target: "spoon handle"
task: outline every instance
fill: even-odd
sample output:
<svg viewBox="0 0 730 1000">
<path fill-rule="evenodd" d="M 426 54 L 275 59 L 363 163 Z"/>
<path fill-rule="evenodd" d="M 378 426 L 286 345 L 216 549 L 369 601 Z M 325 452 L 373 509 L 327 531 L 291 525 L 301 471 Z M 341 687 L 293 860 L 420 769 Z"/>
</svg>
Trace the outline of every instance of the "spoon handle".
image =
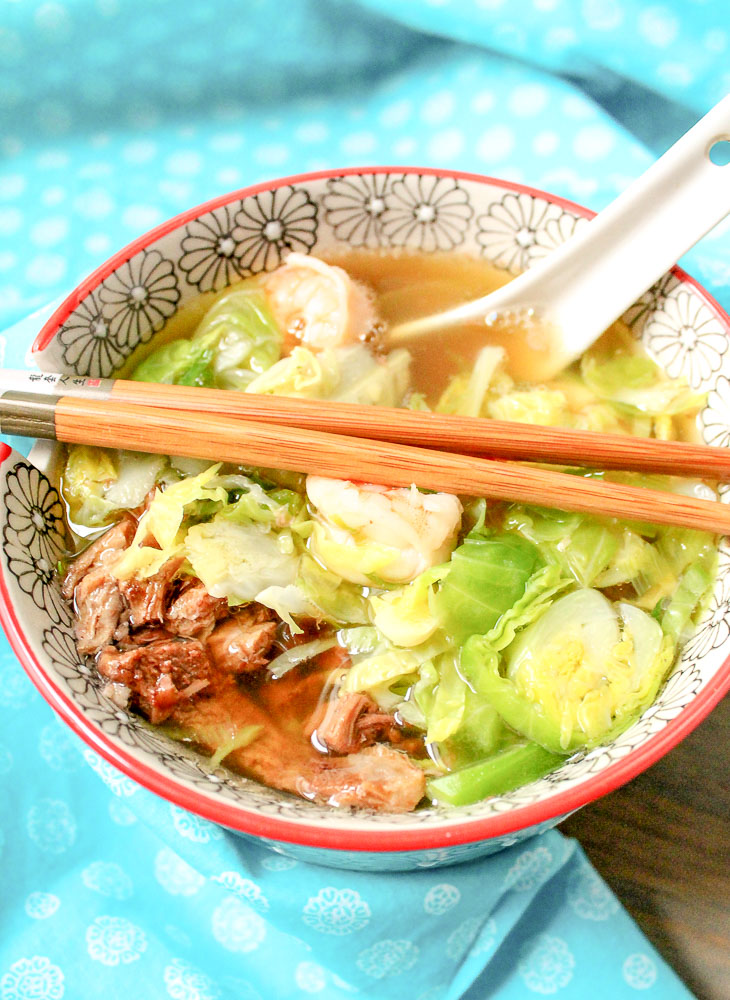
<svg viewBox="0 0 730 1000">
<path fill-rule="evenodd" d="M 559 368 L 580 354 L 690 248 L 730 212 L 730 164 L 722 166 L 713 163 L 708 153 L 717 142 L 730 139 L 730 95 L 726 96 L 590 223 L 580 227 L 575 235 L 526 272 L 494 293 L 444 313 L 393 328 L 391 342 L 402 342 L 431 330 L 462 322 L 482 320 L 496 310 L 530 308 L 561 330 L 562 345 Z"/>
<path fill-rule="evenodd" d="M 615 320 L 730 211 L 730 164 L 718 167 L 708 156 L 715 143 L 730 138 L 730 95 L 708 113 L 608 207 L 553 254 L 540 283 L 540 299 L 536 305 L 555 314 L 555 320 L 565 330 L 573 357 L 577 357 Z"/>
</svg>

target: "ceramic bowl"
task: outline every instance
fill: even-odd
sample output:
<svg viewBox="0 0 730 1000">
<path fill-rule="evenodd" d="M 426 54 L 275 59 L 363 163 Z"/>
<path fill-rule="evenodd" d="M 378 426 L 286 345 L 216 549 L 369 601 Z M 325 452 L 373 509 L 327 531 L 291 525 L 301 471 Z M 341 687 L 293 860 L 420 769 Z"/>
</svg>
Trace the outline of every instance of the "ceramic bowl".
<svg viewBox="0 0 730 1000">
<path fill-rule="evenodd" d="M 0 579 L 3 624 L 22 664 L 50 704 L 87 745 L 88 762 L 113 784 L 127 776 L 169 801 L 174 823 L 188 825 L 206 819 L 241 834 L 257 837 L 277 850 L 325 865 L 390 870 L 446 864 L 493 852 L 554 826 L 567 814 L 619 786 L 647 768 L 689 733 L 730 687 L 730 547 L 722 542 L 719 574 L 709 608 L 659 697 L 638 722 L 610 744 L 578 756 L 545 778 L 503 796 L 453 811 L 428 807 L 403 816 L 328 809 L 266 788 L 207 763 L 107 701 L 95 672 L 75 651 L 69 609 L 61 599 L 52 568 L 64 545 L 63 507 L 53 482 L 59 448 L 44 443 L 26 460 L 6 447 L 1 454 L 2 536 Z M 125 247 L 79 286 L 41 329 L 31 358 L 40 370 L 95 377 L 112 375 L 139 344 L 150 340 L 191 298 L 278 265 L 287 251 L 316 252 L 338 247 L 406 247 L 427 252 L 456 250 L 485 258 L 514 273 L 529 267 L 584 224 L 591 213 L 560 198 L 501 180 L 429 169 L 367 168 L 302 175 L 238 191 L 184 213 Z M 730 445 L 730 319 L 690 277 L 674 268 L 624 316 L 635 335 L 671 376 L 683 375 L 708 398 L 699 422 L 705 442 Z"/>
</svg>

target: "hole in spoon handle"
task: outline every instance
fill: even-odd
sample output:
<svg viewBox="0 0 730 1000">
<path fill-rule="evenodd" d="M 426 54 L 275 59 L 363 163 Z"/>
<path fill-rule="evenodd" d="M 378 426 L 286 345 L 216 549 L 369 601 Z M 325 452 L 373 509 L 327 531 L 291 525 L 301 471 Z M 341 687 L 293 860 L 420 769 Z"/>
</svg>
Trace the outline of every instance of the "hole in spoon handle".
<svg viewBox="0 0 730 1000">
<path fill-rule="evenodd" d="M 722 136 L 713 141 L 708 150 L 707 156 L 713 164 L 720 167 L 730 165 L 730 137 Z"/>
</svg>

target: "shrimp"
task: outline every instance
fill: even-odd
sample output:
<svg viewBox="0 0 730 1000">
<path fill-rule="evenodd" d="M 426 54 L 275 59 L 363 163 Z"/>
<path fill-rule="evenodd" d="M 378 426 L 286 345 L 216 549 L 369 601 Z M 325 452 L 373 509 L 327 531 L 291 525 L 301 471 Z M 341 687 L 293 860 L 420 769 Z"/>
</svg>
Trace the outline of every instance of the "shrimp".
<svg viewBox="0 0 730 1000">
<path fill-rule="evenodd" d="M 360 484 L 310 475 L 306 484 L 307 495 L 315 513 L 315 526 L 310 543 L 314 555 L 328 568 L 350 582 L 368 585 L 377 579 L 394 583 L 407 583 L 425 570 L 446 560 L 456 544 L 463 508 L 457 496 L 443 493 L 424 494 L 416 488 L 391 488 L 369 484 Z"/>
<path fill-rule="evenodd" d="M 335 347 L 348 342 L 367 338 L 377 327 L 378 319 L 372 298 L 366 289 L 354 282 L 344 270 L 309 255 L 293 252 L 287 258 L 284 264 L 264 278 L 264 289 L 275 320 L 283 330 L 301 342 L 317 349 Z"/>
</svg>

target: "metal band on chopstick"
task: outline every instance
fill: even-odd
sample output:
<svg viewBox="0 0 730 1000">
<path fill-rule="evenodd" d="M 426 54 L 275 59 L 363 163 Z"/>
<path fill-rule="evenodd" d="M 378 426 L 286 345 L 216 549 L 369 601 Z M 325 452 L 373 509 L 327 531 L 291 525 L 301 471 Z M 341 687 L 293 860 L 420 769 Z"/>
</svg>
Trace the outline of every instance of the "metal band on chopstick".
<svg viewBox="0 0 730 1000">
<path fill-rule="evenodd" d="M 9 390 L 0 394 L 0 433 L 38 438 L 56 439 L 55 416 L 56 407 L 61 397 L 57 395 L 39 395 L 36 390 L 29 392 Z"/>
<path fill-rule="evenodd" d="M 39 438 L 56 439 L 55 410 L 62 395 L 71 394 L 85 398 L 106 400 L 110 398 L 114 380 L 78 376 L 74 375 L 14 370 L 5 370 L 0 373 L 0 433 Z"/>
</svg>

